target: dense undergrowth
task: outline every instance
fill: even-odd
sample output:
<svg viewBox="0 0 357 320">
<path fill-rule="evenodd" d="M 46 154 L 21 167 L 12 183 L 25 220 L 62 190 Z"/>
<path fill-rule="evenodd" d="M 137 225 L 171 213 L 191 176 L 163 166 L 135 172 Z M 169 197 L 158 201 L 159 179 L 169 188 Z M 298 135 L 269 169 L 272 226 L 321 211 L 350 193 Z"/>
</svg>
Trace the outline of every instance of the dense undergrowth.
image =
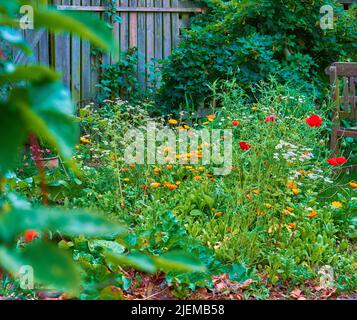
<svg viewBox="0 0 357 320">
<path fill-rule="evenodd" d="M 252 279 L 252 283 L 244 295 L 265 298 L 269 295 L 268 285 L 290 284 L 292 289 L 297 286 L 304 287 L 307 281 L 319 287 L 321 267 L 328 266 L 333 267 L 335 286 L 339 292 L 349 292 L 356 287 L 353 241 L 355 235 L 356 185 L 353 174 L 343 176 L 326 161 L 329 157 L 326 134 L 328 106 L 324 106 L 317 113 L 323 120 L 321 127 L 310 127 L 305 120 L 315 112 L 313 99 L 302 95 L 298 89 L 279 85 L 273 81 L 259 84 L 259 100 L 252 105 L 239 87 L 232 83 L 224 83 L 216 97 L 224 107 L 212 111 L 212 115 L 197 121 L 155 118 L 160 127 L 169 126 L 177 131 L 204 128 L 233 129 L 233 159 L 231 173 L 225 176 L 215 176 L 211 167 L 198 164 L 126 165 L 123 156 L 125 146 L 124 135 L 130 127 L 145 128 L 150 118 L 144 109 L 134 108 L 124 101 L 107 101 L 105 106 L 99 109 L 90 104 L 79 112 L 83 133 L 75 157 L 83 174 L 77 178 L 67 176 L 59 168 L 48 173 L 51 201 L 72 209 L 84 207 L 102 211 L 114 221 L 125 223 L 130 230 L 125 239 L 115 242 L 123 251 L 159 255 L 169 251 L 185 250 L 200 258 L 209 272 L 180 273 L 170 272 L 166 274 L 167 285 L 172 285 L 175 296 L 183 298 L 199 287 L 214 290 L 213 277 L 228 273 L 231 281 L 241 282 Z M 76 238 L 69 241 L 61 241 L 60 245 L 71 251 L 83 270 L 85 276 L 83 298 L 95 298 L 109 282 L 127 291 L 135 280 L 112 268 L 91 242 L 84 238 Z M 41 192 L 36 196 L 35 177 L 32 183 L 25 183 L 31 174 L 30 166 L 19 171 L 21 190 L 36 202 Z M 196 151 L 199 156 L 203 145 L 200 149 L 177 155 L 176 159 L 186 157 L 188 161 Z M 142 270 L 149 271 L 145 265 L 133 264 Z M 164 143 L 157 147 L 167 153 L 167 147 Z"/>
</svg>

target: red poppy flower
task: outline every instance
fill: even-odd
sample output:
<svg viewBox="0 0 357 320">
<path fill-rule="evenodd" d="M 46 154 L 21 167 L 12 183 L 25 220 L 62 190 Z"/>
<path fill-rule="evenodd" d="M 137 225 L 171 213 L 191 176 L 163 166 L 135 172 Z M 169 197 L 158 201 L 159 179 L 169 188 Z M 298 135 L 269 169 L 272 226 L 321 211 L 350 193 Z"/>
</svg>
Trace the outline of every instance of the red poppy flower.
<svg viewBox="0 0 357 320">
<path fill-rule="evenodd" d="M 230 123 L 234 126 L 239 126 L 239 122 L 235 120 Z"/>
<path fill-rule="evenodd" d="M 330 165 L 335 166 L 342 165 L 346 163 L 347 163 L 347 159 L 344 157 L 338 157 L 336 158 L 331 158 L 327 159 L 327 161 Z"/>
<path fill-rule="evenodd" d="M 251 145 L 246 143 L 247 142 L 239 142 L 240 148 L 243 150 L 249 150 L 251 147 Z"/>
<path fill-rule="evenodd" d="M 273 115 L 268 116 L 265 120 L 265 122 L 275 122 L 275 119 L 277 119 L 277 116 Z"/>
<path fill-rule="evenodd" d="M 307 124 L 311 127 L 320 127 L 323 121 L 323 119 L 319 116 L 315 114 L 314 114 L 310 116 L 305 120 Z"/>
<path fill-rule="evenodd" d="M 27 242 L 31 242 L 32 241 L 40 235 L 34 230 L 30 229 L 29 229 L 27 230 L 26 230 L 24 234 L 24 238 Z"/>
</svg>

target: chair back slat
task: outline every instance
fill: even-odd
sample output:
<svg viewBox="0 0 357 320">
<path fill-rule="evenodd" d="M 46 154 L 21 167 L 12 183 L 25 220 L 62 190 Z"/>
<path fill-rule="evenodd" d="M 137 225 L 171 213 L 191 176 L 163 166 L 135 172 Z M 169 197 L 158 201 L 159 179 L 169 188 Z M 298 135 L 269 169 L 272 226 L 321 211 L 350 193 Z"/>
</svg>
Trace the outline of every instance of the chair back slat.
<svg viewBox="0 0 357 320">
<path fill-rule="evenodd" d="M 357 120 L 357 116 L 356 103 L 357 99 L 356 94 L 357 72 L 357 63 L 348 63 L 336 62 L 326 69 L 326 73 L 330 76 L 330 82 L 332 89 L 332 100 L 335 102 L 336 108 L 342 112 L 344 117 L 354 120 Z M 342 86 L 342 96 L 340 96 L 340 83 L 339 78 L 342 78 L 343 81 Z"/>
<path fill-rule="evenodd" d="M 354 120 L 357 120 L 357 108 L 356 104 L 357 100 L 356 94 L 356 90 L 357 76 L 355 77 L 351 77 L 350 80 L 350 102 L 352 110 L 352 116 Z"/>
<path fill-rule="evenodd" d="M 345 112 L 348 112 L 349 110 L 349 89 L 348 80 L 350 80 L 346 77 L 343 77 L 343 94 L 341 102 L 343 104 L 343 108 Z"/>
</svg>

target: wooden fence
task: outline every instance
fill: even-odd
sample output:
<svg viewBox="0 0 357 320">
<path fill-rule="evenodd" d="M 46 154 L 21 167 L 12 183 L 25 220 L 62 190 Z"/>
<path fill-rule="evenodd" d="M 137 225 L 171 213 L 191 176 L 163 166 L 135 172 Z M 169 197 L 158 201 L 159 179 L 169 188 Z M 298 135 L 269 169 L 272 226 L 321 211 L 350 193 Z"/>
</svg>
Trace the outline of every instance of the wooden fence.
<svg viewBox="0 0 357 320">
<path fill-rule="evenodd" d="M 152 74 L 147 66 L 154 59 L 161 59 L 167 57 L 177 45 L 180 40 L 180 35 L 182 28 L 188 27 L 190 15 L 202 11 L 190 1 L 172 0 L 116 0 L 117 15 L 121 17 L 121 23 L 115 23 L 113 31 L 119 50 L 124 51 L 131 47 L 136 47 L 138 51 L 138 79 L 144 90 L 152 83 Z M 29 59 L 23 54 L 15 54 L 15 63 L 22 63 L 37 62 L 53 66 L 56 70 L 62 73 L 64 83 L 71 89 L 73 96 L 76 101 L 92 99 L 96 92 L 96 85 L 99 79 L 98 74 L 94 67 L 100 61 L 91 54 L 91 48 L 90 44 L 68 34 L 52 36 L 44 30 L 36 31 L 25 30 L 24 34 L 34 51 L 34 55 Z M 67 10 L 86 11 L 105 19 L 106 1 L 100 0 L 52 0 L 59 10 Z M 118 58 L 110 54 L 106 54 L 98 59 L 104 63 L 115 63 Z"/>
</svg>

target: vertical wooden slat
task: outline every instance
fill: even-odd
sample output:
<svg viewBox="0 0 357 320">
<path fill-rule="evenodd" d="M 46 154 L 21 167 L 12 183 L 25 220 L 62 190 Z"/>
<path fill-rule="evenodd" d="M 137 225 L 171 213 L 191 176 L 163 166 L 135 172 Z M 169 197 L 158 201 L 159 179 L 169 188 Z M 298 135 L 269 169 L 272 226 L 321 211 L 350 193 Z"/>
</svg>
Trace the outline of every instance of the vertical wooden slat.
<svg viewBox="0 0 357 320">
<path fill-rule="evenodd" d="M 163 54 L 165 58 L 169 56 L 171 53 L 171 14 L 169 13 L 164 13 L 163 16 Z M 163 7 L 166 8 L 170 8 L 170 0 L 163 0 Z"/>
<path fill-rule="evenodd" d="M 90 88 L 91 98 L 96 96 L 97 89 L 96 84 L 98 84 L 99 80 L 99 74 L 98 70 L 99 66 L 102 62 L 103 57 L 99 54 L 93 54 L 96 48 L 93 46 L 91 46 L 90 53 L 90 62 L 91 60 L 90 71 L 91 75 L 90 80 Z M 100 6 L 101 4 L 101 0 L 91 0 L 91 5 L 94 6 Z M 95 13 L 94 11 L 93 15 L 98 18 L 102 17 L 100 13 Z"/>
<path fill-rule="evenodd" d="M 163 14 L 161 13 L 156 13 L 154 19 L 155 17 L 155 59 L 160 61 L 163 57 Z M 155 0 L 154 5 L 155 3 L 155 7 L 163 7 L 163 1 L 161 0 Z M 156 84 L 158 88 L 160 86 L 160 82 L 161 80 L 158 72 L 156 72 Z M 159 63 L 155 63 L 155 69 L 156 69 L 160 67 Z"/>
<path fill-rule="evenodd" d="M 357 116 L 356 101 L 356 88 L 357 78 L 355 77 L 350 77 L 350 100 L 352 116 L 353 119 L 357 120 Z"/>
<path fill-rule="evenodd" d="M 180 14 L 174 13 L 172 15 L 172 38 L 172 47 L 175 48 L 176 48 L 179 41 L 180 34 L 179 31 L 179 15 Z M 171 0 L 171 6 L 174 8 L 178 8 L 179 6 L 179 1 L 177 0 Z"/>
<path fill-rule="evenodd" d="M 39 45 L 39 61 L 40 63 L 45 65 L 49 65 L 49 36 L 47 31 L 46 30 L 40 40 Z"/>
<path fill-rule="evenodd" d="M 105 64 L 110 64 L 111 58 L 111 53 L 107 52 L 104 52 L 102 56 L 102 63 Z M 102 20 L 106 21 L 106 22 L 110 23 L 111 18 L 110 17 L 106 12 L 103 12 L 100 16 Z M 107 5 L 108 0 L 102 0 L 103 1 L 98 0 L 97 3 L 98 3 L 97 5 L 103 4 L 101 5 L 103 6 Z M 114 35 L 114 31 L 113 29 L 113 33 Z M 109 0 L 110 1 L 112 0 Z"/>
<path fill-rule="evenodd" d="M 117 47 L 119 52 L 120 48 L 120 24 L 117 22 L 115 22 L 115 24 L 113 20 L 114 25 L 114 31 L 113 29 L 114 34 L 114 38 L 116 43 L 116 49 Z M 117 63 L 119 59 L 118 53 L 113 53 L 111 56 L 111 63 Z M 116 6 L 120 6 L 120 0 L 116 0 Z M 117 16 L 120 14 L 118 13 L 115 15 Z"/>
<path fill-rule="evenodd" d="M 149 87 L 153 81 L 154 73 L 153 75 L 152 69 L 153 65 L 152 64 L 152 60 L 155 56 L 155 47 L 154 26 L 154 14 L 152 13 L 147 13 L 146 35 L 147 39 L 146 61 L 147 63 L 148 68 L 147 73 L 147 86 Z M 153 7 L 153 0 L 147 0 L 147 7 Z"/>
<path fill-rule="evenodd" d="M 82 41 L 82 48 L 81 75 L 82 99 L 85 100 L 89 99 L 91 96 L 91 61 L 90 46 L 89 42 L 85 41 Z M 89 6 L 90 4 L 90 0 L 82 0 L 82 5 L 85 6 Z"/>
<path fill-rule="evenodd" d="M 129 15 L 129 24 L 130 44 L 129 42 L 130 47 L 137 47 L 137 13 L 133 12 L 132 11 Z M 137 7 L 137 0 L 130 0 L 130 6 L 135 7 Z"/>
<path fill-rule="evenodd" d="M 65 85 L 70 89 L 70 38 L 69 34 L 64 34 L 60 35 L 55 35 L 55 66 L 56 70 L 62 73 L 62 79 Z M 71 4 L 71 0 L 62 0 L 61 3 L 63 5 L 67 5 Z M 60 1 L 57 2 L 60 3 Z"/>
<path fill-rule="evenodd" d="M 129 27 L 128 29 L 129 24 L 129 20 L 128 13 L 121 13 L 121 16 L 122 22 L 120 26 L 120 49 L 123 53 L 124 52 L 128 50 L 129 42 Z M 120 3 L 122 7 L 128 7 L 128 0 L 121 0 Z"/>
<path fill-rule="evenodd" d="M 71 85 L 72 95 L 75 102 L 79 102 L 81 99 L 81 42 L 79 38 L 75 36 L 71 36 Z M 73 0 L 73 5 L 79 5 L 81 4 L 81 0 Z"/>
<path fill-rule="evenodd" d="M 138 78 L 142 89 L 145 90 L 146 88 L 146 70 L 145 66 L 146 62 L 146 14 L 144 13 L 139 13 L 138 16 Z M 144 0 L 138 0 L 138 6 L 141 7 L 145 7 L 146 5 L 146 1 Z"/>
<path fill-rule="evenodd" d="M 348 112 L 349 103 L 348 84 L 348 79 L 347 77 L 343 77 L 343 99 L 344 111 L 347 112 Z"/>
</svg>

